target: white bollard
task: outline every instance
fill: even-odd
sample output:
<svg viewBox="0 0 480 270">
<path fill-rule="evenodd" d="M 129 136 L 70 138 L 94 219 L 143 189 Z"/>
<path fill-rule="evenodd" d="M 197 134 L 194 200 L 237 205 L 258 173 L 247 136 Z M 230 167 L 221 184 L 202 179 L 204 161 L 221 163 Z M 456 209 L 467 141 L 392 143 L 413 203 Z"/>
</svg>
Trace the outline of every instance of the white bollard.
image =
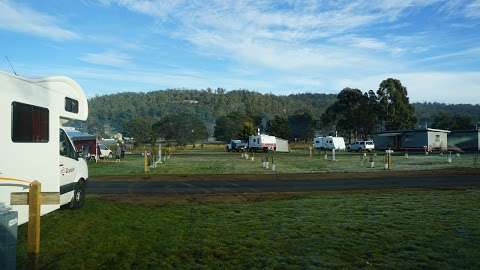
<svg viewBox="0 0 480 270">
<path fill-rule="evenodd" d="M 460 157 L 460 153 L 456 153 L 456 157 Z"/>
<path fill-rule="evenodd" d="M 333 148 L 332 151 L 332 161 L 336 161 L 335 148 Z"/>
<path fill-rule="evenodd" d="M 448 163 L 452 163 L 452 154 L 453 153 L 449 152 L 448 159 L 447 158 Z"/>
<path fill-rule="evenodd" d="M 328 155 L 329 154 L 325 153 L 324 158 L 326 160 L 328 160 Z"/>
<path fill-rule="evenodd" d="M 374 168 L 375 166 L 375 164 L 372 160 L 370 163 L 370 168 Z"/>
<path fill-rule="evenodd" d="M 405 153 L 405 159 L 408 159 L 409 158 L 409 154 L 407 153 Z"/>
<path fill-rule="evenodd" d="M 268 160 L 265 164 L 265 168 L 268 169 L 269 169 L 269 164 Z"/>
<path fill-rule="evenodd" d="M 254 161 L 254 156 L 252 156 L 251 159 L 251 161 Z"/>
<path fill-rule="evenodd" d="M 276 171 L 276 164 L 272 164 L 272 171 Z"/>
</svg>

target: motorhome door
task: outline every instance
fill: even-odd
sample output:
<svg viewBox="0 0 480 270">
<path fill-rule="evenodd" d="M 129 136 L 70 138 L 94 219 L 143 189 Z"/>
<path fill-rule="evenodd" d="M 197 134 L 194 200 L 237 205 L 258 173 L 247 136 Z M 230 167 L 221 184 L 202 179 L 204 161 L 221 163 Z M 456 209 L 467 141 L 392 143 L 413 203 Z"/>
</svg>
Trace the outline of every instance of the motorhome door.
<svg viewBox="0 0 480 270">
<path fill-rule="evenodd" d="M 60 130 L 60 162 L 59 166 L 60 174 L 60 190 L 62 203 L 64 203 L 64 200 L 69 200 L 71 196 L 65 196 L 65 194 L 73 190 L 77 172 L 76 173 L 78 158 L 78 156 L 74 148 L 66 134 L 61 128 Z"/>
</svg>

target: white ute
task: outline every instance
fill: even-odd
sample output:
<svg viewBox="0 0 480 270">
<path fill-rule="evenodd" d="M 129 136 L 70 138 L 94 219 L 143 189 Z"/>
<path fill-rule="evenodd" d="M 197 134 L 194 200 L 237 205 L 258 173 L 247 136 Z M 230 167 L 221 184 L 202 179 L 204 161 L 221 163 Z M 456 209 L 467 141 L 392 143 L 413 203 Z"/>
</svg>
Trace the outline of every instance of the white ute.
<svg viewBox="0 0 480 270">
<path fill-rule="evenodd" d="M 87 99 L 81 87 L 74 81 L 66 77 L 50 77 L 38 79 L 29 79 L 0 72 L 0 82 L 1 88 L 0 97 L 0 148 L 3 152 L 0 156 L 0 206 L 9 207 L 18 212 L 18 224 L 22 224 L 28 221 L 28 205 L 10 205 L 11 192 L 27 192 L 29 187 L 21 182 L 38 180 L 41 184 L 41 192 L 56 192 L 60 194 L 60 204 L 54 205 L 41 205 L 41 215 L 54 211 L 62 205 L 68 205 L 73 208 L 82 207 L 84 203 L 86 182 L 88 178 L 88 168 L 84 159 L 76 152 L 71 140 L 62 128 L 62 124 L 68 120 L 78 120 L 85 121 L 88 116 L 88 108 Z"/>
</svg>

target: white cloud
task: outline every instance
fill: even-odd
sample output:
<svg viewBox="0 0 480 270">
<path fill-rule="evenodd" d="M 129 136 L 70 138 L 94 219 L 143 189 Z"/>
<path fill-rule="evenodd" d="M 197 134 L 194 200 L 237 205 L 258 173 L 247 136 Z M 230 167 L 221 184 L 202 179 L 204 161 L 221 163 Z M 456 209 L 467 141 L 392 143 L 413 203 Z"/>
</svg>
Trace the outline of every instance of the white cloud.
<svg viewBox="0 0 480 270">
<path fill-rule="evenodd" d="M 78 38 L 77 34 L 58 25 L 56 18 L 49 15 L 38 12 L 26 6 L 14 3 L 7 0 L 0 0 L 0 28 L 5 30 L 18 32 L 45 37 L 57 40 L 73 39 Z"/>
<path fill-rule="evenodd" d="M 240 63 L 276 69 L 317 73 L 325 69 L 340 68 L 356 65 L 368 66 L 370 70 L 374 65 L 380 70 L 392 63 L 390 57 L 402 53 L 406 49 L 390 45 L 378 38 L 364 37 L 356 35 L 346 34 L 360 27 L 392 22 L 409 9 L 415 7 L 422 7 L 436 2 L 439 0 L 410 0 L 398 1 L 390 0 L 318 1 L 297 2 L 293 1 L 282 2 L 289 8 L 278 8 L 279 2 L 272 0 L 252 1 L 254 0 L 236 1 L 213 0 L 209 1 L 165 1 L 101 0 L 106 4 L 123 6 L 133 11 L 151 16 L 156 19 L 159 33 L 187 41 L 196 46 L 203 54 L 232 59 Z M 340 39 L 350 35 L 349 45 L 327 44 L 328 40 Z M 376 57 L 368 54 L 372 49 L 388 55 L 384 57 Z M 165 22 L 174 29 L 162 27 Z"/>
<path fill-rule="evenodd" d="M 475 59 L 480 56 L 480 47 L 479 47 L 468 48 L 470 49 L 460 50 L 452 53 L 448 53 L 437 55 L 432 56 L 421 59 L 417 62 L 422 62 L 440 60 L 454 58 L 457 60 L 462 57 L 471 58 Z"/>
<path fill-rule="evenodd" d="M 471 17 L 480 17 L 480 0 L 476 0 L 472 2 L 465 8 L 466 16 Z"/>
<path fill-rule="evenodd" d="M 467 103 L 480 104 L 480 72 L 416 72 L 412 73 L 398 73 L 384 74 L 362 78 L 343 80 L 337 83 L 337 89 L 341 89 L 345 87 L 354 87 L 366 90 L 372 89 L 376 91 L 380 82 L 387 78 L 395 78 L 400 80 L 407 89 L 412 101 L 419 102 L 429 102 L 433 101 L 449 103 Z"/>
<path fill-rule="evenodd" d="M 102 65 L 121 67 L 126 65 L 130 63 L 131 58 L 130 56 L 123 53 L 116 52 L 110 51 L 105 51 L 107 52 L 97 53 L 87 53 L 80 57 L 79 59 L 85 62 L 93 64 Z"/>
</svg>

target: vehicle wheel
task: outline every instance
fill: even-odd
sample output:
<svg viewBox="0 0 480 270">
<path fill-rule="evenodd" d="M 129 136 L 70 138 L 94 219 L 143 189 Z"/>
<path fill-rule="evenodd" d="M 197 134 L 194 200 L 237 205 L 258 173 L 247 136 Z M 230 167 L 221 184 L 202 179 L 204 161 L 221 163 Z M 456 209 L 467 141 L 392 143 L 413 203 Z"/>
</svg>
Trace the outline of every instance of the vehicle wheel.
<svg viewBox="0 0 480 270">
<path fill-rule="evenodd" d="M 83 207 L 85 203 L 85 182 L 82 180 L 81 180 L 77 182 L 74 189 L 74 195 L 71 202 L 70 203 L 70 208 L 74 209 L 78 209 Z"/>
<path fill-rule="evenodd" d="M 113 155 L 114 154 L 110 153 L 109 152 L 108 159 L 113 159 Z"/>
</svg>

